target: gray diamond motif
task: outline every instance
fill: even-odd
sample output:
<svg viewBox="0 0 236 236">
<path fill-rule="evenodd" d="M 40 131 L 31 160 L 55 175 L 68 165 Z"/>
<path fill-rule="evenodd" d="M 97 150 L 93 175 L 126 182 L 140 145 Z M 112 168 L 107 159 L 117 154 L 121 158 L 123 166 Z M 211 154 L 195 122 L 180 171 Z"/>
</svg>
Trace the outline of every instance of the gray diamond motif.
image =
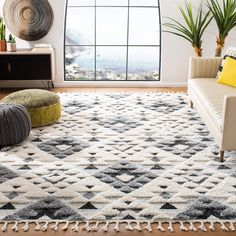
<svg viewBox="0 0 236 236">
<path fill-rule="evenodd" d="M 80 215 L 73 209 L 69 206 L 68 206 L 61 201 L 54 197 L 46 197 L 23 208 L 22 208 L 13 214 L 5 217 L 4 220 L 9 221 L 16 221 L 34 219 L 34 220 L 39 219 L 44 216 L 46 216 L 51 219 L 56 220 L 61 220 L 65 219 L 73 221 L 81 220 L 85 219 Z"/>
<path fill-rule="evenodd" d="M 124 152 L 129 150 L 135 147 L 136 145 L 137 144 L 132 144 L 130 140 L 126 139 L 127 140 L 120 140 L 122 141 L 116 140 L 112 143 L 111 142 L 110 146 L 121 152 Z"/>
<path fill-rule="evenodd" d="M 186 220 L 199 219 L 207 219 L 211 216 L 213 216 L 219 219 L 230 219 L 234 220 L 236 217 L 236 208 L 228 205 L 224 203 L 219 202 L 210 198 L 203 196 L 205 197 L 200 197 L 190 204 L 187 209 L 180 213 L 175 217 L 177 219 Z"/>
<path fill-rule="evenodd" d="M 6 181 L 10 180 L 14 178 L 17 178 L 19 175 L 9 169 L 5 167 L 0 165 L 0 184 L 5 182 Z"/>
<path fill-rule="evenodd" d="M 104 128 L 108 128 L 112 130 L 117 132 L 118 133 L 123 133 L 132 129 L 136 128 L 140 126 L 142 126 L 142 124 L 131 120 L 124 117 L 116 117 L 116 118 L 108 120 L 101 122 L 99 122 L 99 126 L 100 125 L 104 126 Z"/>
<path fill-rule="evenodd" d="M 6 196 L 10 199 L 14 199 L 16 197 L 20 195 L 16 192 L 14 191 L 12 192 L 7 195 Z"/>
<path fill-rule="evenodd" d="M 164 199 L 170 199 L 172 196 L 170 193 L 166 192 L 163 192 L 159 195 Z"/>
<path fill-rule="evenodd" d="M 95 174 L 95 177 L 99 179 L 103 182 L 109 184 L 115 188 L 120 190 L 120 191 L 125 193 L 129 193 L 143 186 L 152 180 L 158 177 L 158 176 L 149 170 L 150 171 L 146 171 L 142 169 L 141 169 L 136 165 L 132 164 L 127 161 L 122 161 L 120 162 L 115 164 L 110 167 L 107 168 L 102 171 Z"/>
<path fill-rule="evenodd" d="M 145 108 L 150 110 L 166 114 L 169 114 L 178 110 L 186 106 L 187 104 L 185 100 L 180 97 L 178 105 L 170 102 L 168 100 L 158 99 L 154 102 L 152 104 L 148 104 L 148 106 L 145 106 Z"/>
<path fill-rule="evenodd" d="M 116 101 L 130 96 L 129 94 L 110 94 L 112 95 L 107 95 L 107 96 L 116 100 Z"/>
<path fill-rule="evenodd" d="M 64 159 L 65 158 L 81 151 L 90 146 L 89 144 L 79 140 L 69 137 L 65 136 L 67 137 L 61 137 L 45 142 L 39 144 L 38 147 L 42 150 L 60 159 Z"/>
<path fill-rule="evenodd" d="M 76 99 L 72 101 L 70 101 L 65 104 L 64 103 L 63 109 L 65 112 L 72 115 L 82 111 L 84 111 L 92 108 L 94 106 L 87 104 L 83 103 L 79 101 L 79 97 L 78 100 Z"/>
<path fill-rule="evenodd" d="M 88 192 L 83 195 L 83 196 L 88 199 L 92 199 L 95 195 L 95 194 L 91 192 Z"/>
<path fill-rule="evenodd" d="M 202 151 L 207 147 L 206 143 L 202 142 L 201 138 L 198 140 L 191 140 L 184 137 L 178 136 L 173 136 L 175 137 L 171 137 L 168 139 L 162 139 L 155 145 L 156 147 L 166 151 L 182 157 L 187 159 L 192 157 L 193 156 L 197 153 Z M 202 139 L 204 138 L 206 137 L 202 137 Z"/>
</svg>

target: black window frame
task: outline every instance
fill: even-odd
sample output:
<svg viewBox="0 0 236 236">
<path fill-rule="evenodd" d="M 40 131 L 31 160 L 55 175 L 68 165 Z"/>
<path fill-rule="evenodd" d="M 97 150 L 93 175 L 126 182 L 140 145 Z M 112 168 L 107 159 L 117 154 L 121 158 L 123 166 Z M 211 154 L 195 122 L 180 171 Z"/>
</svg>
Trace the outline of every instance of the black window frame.
<svg viewBox="0 0 236 236">
<path fill-rule="evenodd" d="M 95 4 L 94 6 L 90 5 L 74 6 L 68 6 L 68 0 L 66 0 L 65 14 L 64 27 L 64 81 L 67 82 L 84 82 L 89 81 L 93 82 L 97 81 L 102 82 L 102 81 L 111 82 L 111 81 L 118 82 L 127 82 L 125 81 L 134 82 L 160 82 L 161 80 L 161 74 L 162 56 L 161 58 L 162 52 L 162 30 L 161 11 L 160 0 L 156 0 L 157 2 L 157 6 L 130 6 L 130 0 L 126 0 L 128 1 L 128 6 L 108 6 L 104 5 L 104 6 L 101 5 L 97 6 L 96 4 L 96 0 L 94 0 Z M 96 9 L 99 8 L 122 8 L 120 7 L 128 8 L 127 29 L 127 44 L 123 45 L 97 45 L 96 38 L 96 24 L 97 26 L 96 19 Z M 130 19 L 129 21 L 130 8 L 157 8 L 158 10 L 159 16 L 159 32 L 157 37 L 159 37 L 159 44 L 155 45 L 130 45 L 129 42 L 129 31 Z M 66 45 L 66 44 L 67 10 L 69 8 L 82 8 L 85 7 L 94 8 L 95 14 L 95 40 L 94 45 Z M 128 78 L 128 74 L 129 66 L 128 68 L 129 56 L 129 47 L 152 47 L 159 48 L 159 79 L 157 80 L 129 80 Z M 96 58 L 97 53 L 96 48 L 99 47 L 112 47 L 110 46 L 125 47 L 126 47 L 126 76 L 125 80 L 97 80 L 97 56 Z M 66 79 L 66 47 L 70 47 L 68 46 L 75 47 L 86 47 L 86 46 L 95 48 L 94 63 L 94 78 L 93 80 L 89 79 L 80 80 Z"/>
</svg>

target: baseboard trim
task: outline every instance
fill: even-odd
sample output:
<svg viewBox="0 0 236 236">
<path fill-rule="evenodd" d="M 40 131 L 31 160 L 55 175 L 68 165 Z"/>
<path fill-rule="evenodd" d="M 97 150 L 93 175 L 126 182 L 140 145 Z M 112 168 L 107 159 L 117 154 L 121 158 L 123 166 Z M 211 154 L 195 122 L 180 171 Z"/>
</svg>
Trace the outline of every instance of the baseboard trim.
<svg viewBox="0 0 236 236">
<path fill-rule="evenodd" d="M 82 87 L 91 88 L 113 88 L 118 87 L 123 88 L 121 87 L 130 88 L 147 88 L 172 87 L 187 87 L 187 82 L 185 83 L 171 83 L 153 82 L 148 81 L 146 82 L 141 81 L 139 82 L 119 81 L 87 81 L 73 82 L 65 81 L 67 82 L 59 83 L 55 83 L 55 87 L 77 87 L 84 88 Z"/>
<path fill-rule="evenodd" d="M 72 81 L 67 81 L 60 83 L 54 82 L 55 87 L 62 88 L 70 88 L 68 87 L 75 88 L 165 88 L 172 87 L 176 88 L 181 87 L 187 87 L 187 82 L 183 83 L 165 83 L 158 81 L 105 81 L 80 81 L 76 82 Z M 41 82 L 37 81 L 18 81 L 16 82 L 8 81 L 3 84 L 0 84 L 0 88 L 30 88 L 34 87 L 35 88 L 42 88 L 43 86 Z"/>
</svg>

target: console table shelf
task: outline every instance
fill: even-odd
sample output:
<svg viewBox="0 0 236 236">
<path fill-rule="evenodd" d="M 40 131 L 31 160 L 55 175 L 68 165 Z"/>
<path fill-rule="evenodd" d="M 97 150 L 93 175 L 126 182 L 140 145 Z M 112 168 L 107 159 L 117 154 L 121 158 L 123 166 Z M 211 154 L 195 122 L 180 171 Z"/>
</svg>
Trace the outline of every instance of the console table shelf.
<svg viewBox="0 0 236 236">
<path fill-rule="evenodd" d="M 0 52 L 0 81 L 6 80 L 10 80 L 14 81 L 18 80 L 29 81 L 41 81 L 44 85 L 46 84 L 48 88 L 54 87 L 53 83 L 55 76 L 55 52 L 52 48 L 52 50 L 37 51 L 37 52 L 29 50 L 17 50 L 17 52 Z"/>
</svg>

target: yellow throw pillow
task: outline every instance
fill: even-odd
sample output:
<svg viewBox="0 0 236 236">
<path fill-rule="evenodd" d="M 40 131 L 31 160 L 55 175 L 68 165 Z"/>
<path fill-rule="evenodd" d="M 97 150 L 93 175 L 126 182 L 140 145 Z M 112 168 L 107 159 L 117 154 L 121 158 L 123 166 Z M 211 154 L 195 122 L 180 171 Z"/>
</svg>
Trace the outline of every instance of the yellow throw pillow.
<svg viewBox="0 0 236 236">
<path fill-rule="evenodd" d="M 224 65 L 223 70 L 220 75 L 218 80 L 216 80 L 220 83 L 235 87 L 236 87 L 236 60 L 233 59 L 229 57 L 227 57 Z"/>
</svg>

